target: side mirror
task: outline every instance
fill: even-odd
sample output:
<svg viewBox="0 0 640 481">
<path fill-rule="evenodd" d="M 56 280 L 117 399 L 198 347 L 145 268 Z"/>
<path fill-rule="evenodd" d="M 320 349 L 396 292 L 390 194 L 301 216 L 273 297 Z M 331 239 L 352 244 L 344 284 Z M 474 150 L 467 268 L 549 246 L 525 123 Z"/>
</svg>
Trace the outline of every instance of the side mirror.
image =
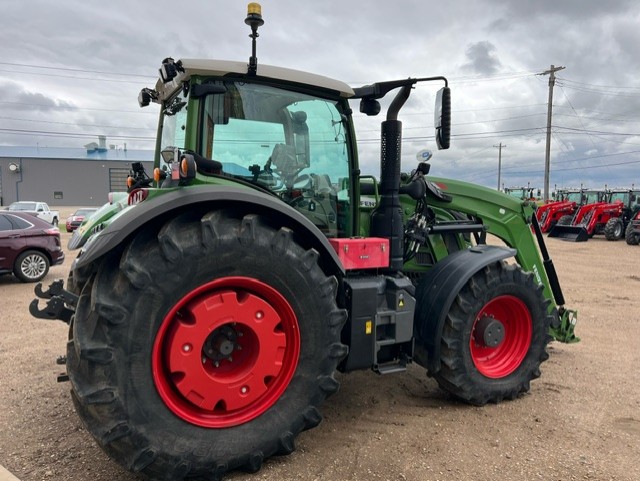
<svg viewBox="0 0 640 481">
<path fill-rule="evenodd" d="M 374 99 L 366 98 L 362 98 L 360 102 L 360 112 L 365 114 L 368 116 L 374 116 L 378 115 L 381 109 L 381 106 L 378 100 Z"/>
<path fill-rule="evenodd" d="M 436 133 L 436 143 L 439 150 L 448 149 L 450 145 L 451 115 L 451 103 L 450 88 L 444 87 L 437 92 L 435 108 L 435 116 L 434 121 Z"/>
</svg>

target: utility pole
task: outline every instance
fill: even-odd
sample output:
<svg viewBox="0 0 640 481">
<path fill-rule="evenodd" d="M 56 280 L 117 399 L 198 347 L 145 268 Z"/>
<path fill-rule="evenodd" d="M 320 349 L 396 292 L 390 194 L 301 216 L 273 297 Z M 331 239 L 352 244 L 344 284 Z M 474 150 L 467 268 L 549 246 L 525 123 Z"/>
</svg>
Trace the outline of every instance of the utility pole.
<svg viewBox="0 0 640 481">
<path fill-rule="evenodd" d="M 501 156 L 502 148 L 506 148 L 507 146 L 501 143 L 497 145 L 492 146 L 499 149 L 498 166 L 497 190 L 500 191 L 501 177 Z"/>
<path fill-rule="evenodd" d="M 549 200 L 550 164 L 550 149 L 551 135 L 552 113 L 553 89 L 555 82 L 555 72 L 564 69 L 564 66 L 556 67 L 552 64 L 548 70 L 538 75 L 549 75 L 549 87 L 548 106 L 547 123 L 546 142 L 545 161 L 544 180 L 543 199 L 545 202 Z"/>
</svg>

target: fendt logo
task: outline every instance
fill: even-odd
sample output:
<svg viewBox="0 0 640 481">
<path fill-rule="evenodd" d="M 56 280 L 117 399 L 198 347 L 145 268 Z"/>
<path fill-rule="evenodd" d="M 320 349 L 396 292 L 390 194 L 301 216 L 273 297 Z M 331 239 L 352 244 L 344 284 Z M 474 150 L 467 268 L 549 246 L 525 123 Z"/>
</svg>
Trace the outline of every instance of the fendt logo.
<svg viewBox="0 0 640 481">
<path fill-rule="evenodd" d="M 127 203 L 129 204 L 127 205 L 135 205 L 140 203 L 146 199 L 148 195 L 148 190 L 144 189 L 136 189 L 129 194 Z"/>
</svg>

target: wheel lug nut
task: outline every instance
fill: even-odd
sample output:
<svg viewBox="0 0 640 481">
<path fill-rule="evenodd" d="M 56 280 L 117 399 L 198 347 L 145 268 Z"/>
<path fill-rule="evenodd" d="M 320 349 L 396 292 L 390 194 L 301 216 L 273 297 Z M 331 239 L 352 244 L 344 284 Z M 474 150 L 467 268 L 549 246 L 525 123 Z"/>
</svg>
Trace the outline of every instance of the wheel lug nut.
<svg viewBox="0 0 640 481">
<path fill-rule="evenodd" d="M 261 311 L 257 311 L 255 315 L 255 318 L 259 320 L 263 318 L 264 317 L 264 313 Z"/>
<path fill-rule="evenodd" d="M 249 390 L 247 386 L 243 386 L 240 390 L 242 394 L 246 394 L 248 391 Z"/>
<path fill-rule="evenodd" d="M 183 352 L 190 352 L 192 348 L 191 344 L 187 344 L 189 343 L 185 344 L 182 347 Z"/>
</svg>

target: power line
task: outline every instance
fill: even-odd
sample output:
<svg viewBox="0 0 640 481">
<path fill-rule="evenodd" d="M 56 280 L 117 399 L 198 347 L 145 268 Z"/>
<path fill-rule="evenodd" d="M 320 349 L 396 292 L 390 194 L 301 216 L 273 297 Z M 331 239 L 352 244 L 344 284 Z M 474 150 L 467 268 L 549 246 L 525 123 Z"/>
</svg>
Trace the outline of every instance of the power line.
<svg viewBox="0 0 640 481">
<path fill-rule="evenodd" d="M 38 72 L 27 72 L 12 70 L 0 69 L 0 72 L 5 72 L 13 74 L 22 74 L 32 76 L 34 75 L 50 77 L 71 79 L 80 80 L 88 80 L 94 82 L 98 81 L 101 82 L 122 83 L 135 84 L 141 84 L 141 81 L 124 80 L 112 79 L 89 77 L 82 77 L 66 75 L 53 74 Z"/>
<path fill-rule="evenodd" d="M 586 83 L 572 80 L 562 77 L 557 77 L 558 81 L 590 87 L 596 88 L 609 89 L 609 88 L 622 89 L 636 90 L 640 91 L 640 87 L 634 86 L 620 86 L 602 85 Z"/>
<path fill-rule="evenodd" d="M 39 65 L 27 64 L 4 62 L 0 62 L 0 65 L 16 66 L 21 67 L 35 68 L 53 70 L 58 70 L 74 72 L 87 73 L 93 73 L 107 75 L 129 77 L 137 77 L 151 79 L 157 79 L 157 76 L 155 77 L 147 75 L 138 74 L 134 74 L 110 71 L 110 72 L 94 70 L 83 69 L 64 67 L 56 67 Z"/>
<path fill-rule="evenodd" d="M 121 125 L 116 126 L 112 125 L 106 125 L 92 124 L 69 122 L 60 122 L 44 120 L 29 119 L 25 119 L 6 117 L 0 117 L 0 120 L 8 120 L 20 122 L 27 122 L 40 123 L 60 125 L 81 126 L 101 128 L 115 128 L 120 129 L 135 130 L 156 131 L 156 127 L 152 128 L 137 127 Z"/>
<path fill-rule="evenodd" d="M 640 163 L 640 160 L 634 160 L 632 161 L 628 161 L 615 163 L 590 166 L 570 167 L 557 169 L 553 168 L 555 172 L 564 171 L 585 170 L 589 170 L 624 165 L 636 164 Z M 525 174 L 540 173 L 537 171 L 522 171 L 518 172 L 510 172 L 510 174 Z"/>
<path fill-rule="evenodd" d="M 58 110 L 56 109 L 76 111 L 77 110 L 81 111 L 85 110 L 96 111 L 116 112 L 123 113 L 131 113 L 158 116 L 157 112 L 145 110 L 140 109 L 135 111 L 111 109 L 97 108 L 78 107 L 70 105 L 68 106 L 62 105 L 40 104 L 32 103 L 18 102 L 0 101 L 0 104 L 11 105 L 20 105 L 34 107 L 41 107 L 49 109 Z"/>
<path fill-rule="evenodd" d="M 5 132 L 16 135 L 22 135 L 58 137 L 81 138 L 88 137 L 95 138 L 101 134 L 61 132 L 43 131 L 32 130 L 0 128 L 0 132 Z M 119 135 L 110 135 L 110 138 L 114 138 L 138 140 L 155 140 L 154 136 L 148 137 L 125 136 Z"/>
<path fill-rule="evenodd" d="M 559 84 L 569 89 L 578 91 L 586 93 L 595 93 L 604 96 L 611 97 L 609 96 L 628 97 L 634 98 L 636 97 L 640 97 L 640 92 L 636 93 L 613 92 L 604 90 L 576 86 L 568 85 L 560 81 Z"/>
<path fill-rule="evenodd" d="M 606 135 L 623 136 L 630 136 L 634 137 L 636 136 L 640 136 L 640 133 L 632 133 L 620 132 L 604 131 L 581 129 L 576 128 L 559 126 L 556 125 L 552 128 L 559 129 L 569 131 L 577 133 L 581 133 L 589 135 L 594 134 Z"/>
</svg>

